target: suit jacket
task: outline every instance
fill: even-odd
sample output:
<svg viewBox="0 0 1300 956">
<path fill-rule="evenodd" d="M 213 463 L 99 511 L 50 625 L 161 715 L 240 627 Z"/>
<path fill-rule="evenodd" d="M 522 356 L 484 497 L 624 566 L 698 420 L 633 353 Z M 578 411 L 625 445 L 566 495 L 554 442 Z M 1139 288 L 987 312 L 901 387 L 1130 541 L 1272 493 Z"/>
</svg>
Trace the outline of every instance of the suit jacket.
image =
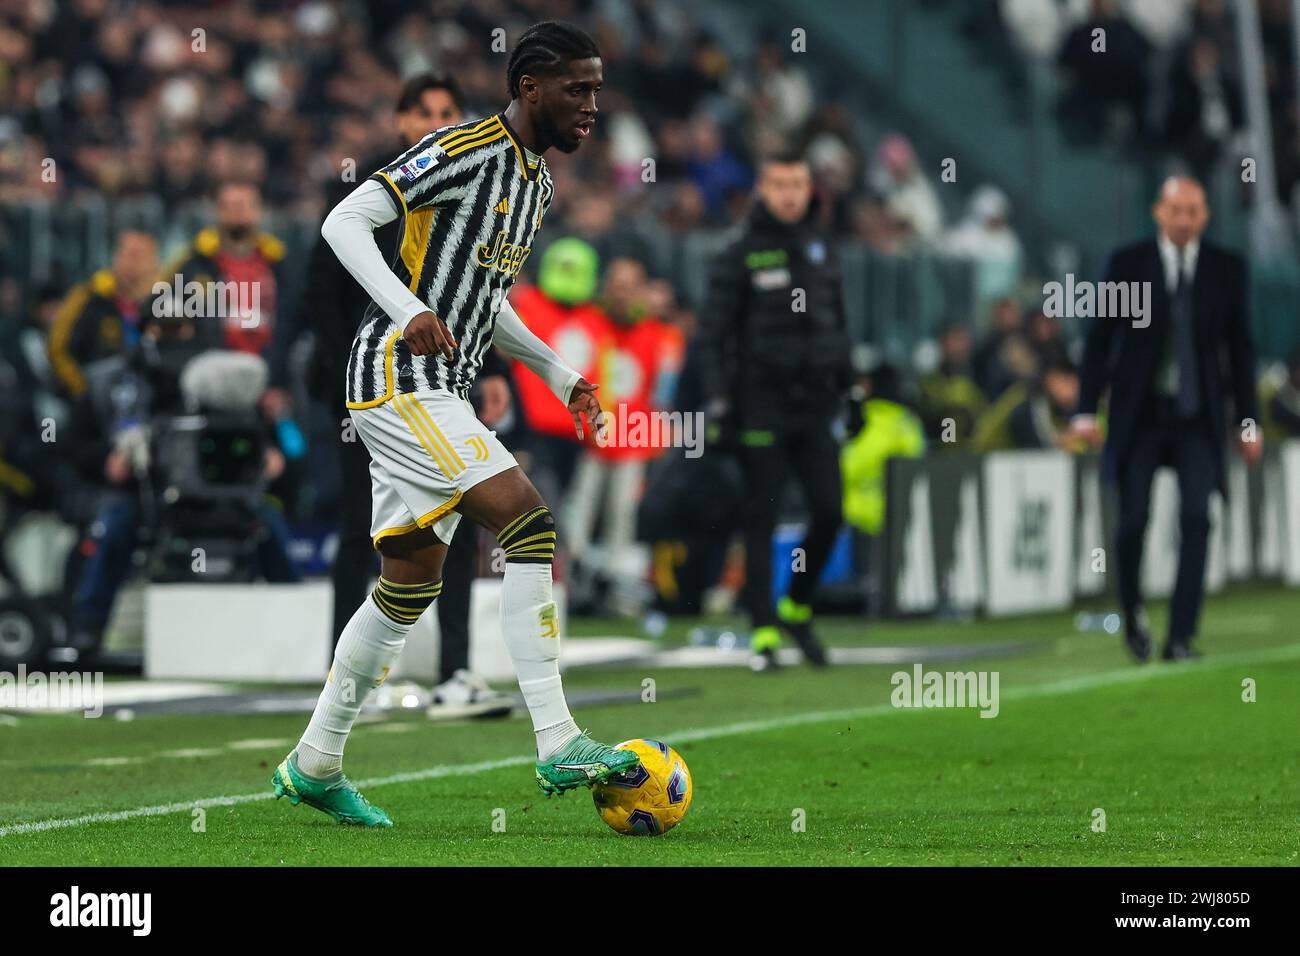
<svg viewBox="0 0 1300 956">
<path fill-rule="evenodd" d="M 1150 327 L 1134 329 L 1131 318 L 1093 318 L 1086 337 L 1080 385 L 1079 414 L 1095 414 L 1103 390 L 1109 385 L 1108 435 L 1103 455 L 1103 474 L 1113 481 L 1131 451 L 1144 416 L 1151 416 L 1151 405 L 1171 326 L 1171 299 L 1156 239 L 1150 239 L 1121 248 L 1111 256 L 1105 275 L 1106 282 L 1150 282 Z M 1214 437 L 1216 482 L 1224 490 L 1223 448 L 1229 428 L 1238 429 L 1243 418 L 1257 419 L 1254 347 L 1250 327 L 1247 268 L 1242 258 L 1202 238 L 1192 285 L 1193 319 L 1202 406 L 1199 422 Z"/>
</svg>

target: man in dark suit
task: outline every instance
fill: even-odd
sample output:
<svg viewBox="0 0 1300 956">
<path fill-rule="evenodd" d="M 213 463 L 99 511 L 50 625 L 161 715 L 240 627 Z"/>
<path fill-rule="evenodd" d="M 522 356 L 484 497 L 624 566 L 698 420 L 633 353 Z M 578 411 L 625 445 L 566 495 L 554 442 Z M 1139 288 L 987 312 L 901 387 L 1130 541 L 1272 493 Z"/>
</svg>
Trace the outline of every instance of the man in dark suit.
<svg viewBox="0 0 1300 956">
<path fill-rule="evenodd" d="M 1163 464 L 1176 469 L 1180 492 L 1180 555 L 1163 658 L 1176 661 L 1197 655 L 1191 648 L 1202 600 L 1209 527 L 1208 502 L 1213 489 L 1225 489 L 1224 441 L 1231 434 L 1248 466 L 1256 463 L 1262 451 L 1257 412 L 1254 350 L 1250 330 L 1247 269 L 1242 258 L 1201 239 L 1209 214 L 1201 184 L 1184 176 L 1166 180 L 1153 210 L 1158 236 L 1115 251 L 1107 267 L 1106 282 L 1146 284 L 1146 315 L 1094 318 L 1086 339 L 1077 412 L 1072 429 L 1095 446 L 1101 439 L 1095 416 L 1102 391 L 1109 385 L 1108 431 L 1103 458 L 1103 476 L 1117 485 L 1119 506 L 1117 554 L 1118 588 L 1125 621 L 1127 647 L 1140 662 L 1150 658 L 1151 644 L 1141 600 L 1139 572 L 1154 473 Z"/>
</svg>

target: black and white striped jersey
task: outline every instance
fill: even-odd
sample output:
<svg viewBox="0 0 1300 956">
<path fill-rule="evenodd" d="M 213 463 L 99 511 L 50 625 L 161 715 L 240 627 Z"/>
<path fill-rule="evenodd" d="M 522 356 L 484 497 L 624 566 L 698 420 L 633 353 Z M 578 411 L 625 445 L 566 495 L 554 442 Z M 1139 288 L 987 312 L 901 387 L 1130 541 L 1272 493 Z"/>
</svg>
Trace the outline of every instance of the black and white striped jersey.
<svg viewBox="0 0 1300 956">
<path fill-rule="evenodd" d="M 553 182 L 542 158 L 532 165 L 502 112 L 490 117 L 434 131 L 371 177 L 384 187 L 403 218 L 400 245 L 391 264 L 392 271 L 446 324 L 459 347 L 451 363 L 439 354 L 413 356 L 400 336 L 400 327 L 372 300 L 352 346 L 347 373 L 347 405 L 351 408 L 374 407 L 395 395 L 437 388 L 466 398 L 491 343 L 497 312 L 530 252 L 534 237 L 553 198 Z"/>
</svg>

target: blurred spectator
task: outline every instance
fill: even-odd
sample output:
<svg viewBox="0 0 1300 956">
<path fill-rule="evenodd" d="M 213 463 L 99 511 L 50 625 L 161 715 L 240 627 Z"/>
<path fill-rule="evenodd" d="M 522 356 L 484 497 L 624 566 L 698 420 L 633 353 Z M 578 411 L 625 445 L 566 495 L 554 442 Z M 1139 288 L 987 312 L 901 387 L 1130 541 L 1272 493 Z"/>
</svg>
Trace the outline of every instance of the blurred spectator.
<svg viewBox="0 0 1300 956">
<path fill-rule="evenodd" d="M 537 285 L 516 285 L 510 301 L 532 332 L 553 349 L 572 368 L 594 383 L 602 384 L 601 356 L 606 353 L 612 332 L 607 315 L 595 304 L 600 261 L 594 247 L 578 238 L 568 237 L 553 242 L 542 255 Z M 520 363 L 514 362 L 512 372 L 526 426 L 531 433 L 523 440 L 534 465 L 530 470 L 534 481 L 555 489 L 548 497 L 557 499 L 568 484 L 582 447 L 577 442 L 568 408 L 556 402 L 546 383 Z"/>
<path fill-rule="evenodd" d="M 681 332 L 659 318 L 671 305 L 671 296 L 665 302 L 661 286 L 657 310 L 650 305 L 653 291 L 642 264 L 629 259 L 614 259 L 607 268 L 599 305 L 611 323 L 597 362 L 602 406 L 605 411 L 607 440 L 589 448 L 579 462 L 569 498 L 565 528 L 572 554 L 616 574 L 637 574 L 629 549 L 635 539 L 635 518 L 647 461 L 660 455 L 673 435 L 660 429 L 655 413 L 668 409 L 682 361 L 683 345 Z M 598 522 L 604 530 L 599 553 L 591 547 Z"/>
<path fill-rule="evenodd" d="M 971 337 L 967 326 L 952 323 L 940 335 L 941 358 L 937 367 L 921 376 L 919 383 L 921 396 L 919 410 L 926 436 L 938 443 L 935 447 L 940 450 L 961 447 L 974 433 L 976 421 L 985 409 L 985 398 L 973 376 L 971 357 Z"/>
<path fill-rule="evenodd" d="M 63 303 L 49 331 L 48 348 L 51 368 L 63 393 L 72 399 L 80 396 L 86 389 L 84 366 L 94 360 L 119 353 L 135 345 L 151 309 L 152 289 L 158 270 L 157 247 L 153 237 L 143 232 L 127 231 L 119 235 L 111 267 L 97 272 L 88 280 L 76 286 Z"/>
<path fill-rule="evenodd" d="M 1116 0 L 1093 0 L 1089 17 L 1070 30 L 1057 57 L 1065 73 L 1067 88 L 1061 102 L 1062 119 L 1076 142 L 1096 142 L 1107 130 L 1113 109 L 1121 117 L 1129 137 L 1140 136 L 1144 128 L 1148 86 L 1146 70 L 1152 50 L 1150 42 L 1121 14 Z"/>
<path fill-rule="evenodd" d="M 1052 59 L 1060 49 L 1064 38 L 1074 24 L 1086 19 L 1092 0 L 998 0 L 1000 14 L 1020 51 L 1032 57 L 1043 60 Z"/>
<path fill-rule="evenodd" d="M 761 45 L 756 55 L 754 67 L 756 75 L 753 90 L 749 102 L 751 113 L 759 127 L 754 139 L 758 148 L 777 147 L 790 143 L 808 121 L 814 108 L 814 93 L 810 80 L 802 67 L 786 60 L 781 46 L 769 40 Z"/>
<path fill-rule="evenodd" d="M 1069 350 L 1058 319 L 1048 315 L 1040 308 L 1026 310 L 1024 324 L 1027 340 L 1034 352 L 1040 367 L 1055 364 L 1070 363 Z"/>
<path fill-rule="evenodd" d="M 966 217 L 943 237 L 942 248 L 947 255 L 971 259 L 975 261 L 975 298 L 978 305 L 1003 296 L 1013 294 L 1020 283 L 1023 265 L 1023 255 L 1021 243 L 1009 224 L 1010 206 L 1006 194 L 991 185 L 982 185 L 972 194 Z"/>
<path fill-rule="evenodd" d="M 705 597 L 723 579 L 729 546 L 740 522 L 744 483 L 736 458 L 707 447 L 703 455 L 681 443 L 648 464 L 644 493 L 638 508 L 637 522 L 638 538 L 651 546 L 651 578 L 659 608 L 670 613 L 701 613 L 716 605 Z M 679 310 L 677 324 L 689 341 L 671 405 L 686 420 L 686 416 L 702 416 L 708 400 L 702 349 L 691 347 L 696 325 L 693 315 Z M 719 588 L 711 593 L 722 597 L 729 608 L 735 592 Z M 710 493 L 699 493 L 705 487 Z"/>
<path fill-rule="evenodd" d="M 1022 319 L 1020 307 L 1015 298 L 1007 296 L 995 300 L 990 306 L 990 328 L 976 348 L 973 356 L 972 367 L 976 382 L 989 400 L 995 399 L 1007 385 L 1011 376 L 1002 364 L 1000 355 L 1003 344 L 1008 338 L 1022 333 Z"/>
<path fill-rule="evenodd" d="M 1057 58 L 1065 75 L 1066 90 L 1061 99 L 1061 118 L 1074 141 L 1092 143 L 1104 136 L 1114 117 L 1122 122 L 1125 139 L 1142 133 L 1147 105 L 1147 63 L 1152 51 L 1151 43 L 1122 15 L 1115 0 L 1092 0 L 1092 13 L 1067 35 Z"/>
<path fill-rule="evenodd" d="M 1286 375 L 1280 385 L 1267 400 L 1266 407 L 1267 416 L 1274 428 L 1278 430 L 1283 437 L 1300 438 L 1300 348 L 1291 353 L 1286 364 Z"/>
<path fill-rule="evenodd" d="M 1225 72 L 1217 43 L 1208 37 L 1200 36 L 1192 39 L 1176 56 L 1169 84 L 1168 103 L 1164 120 L 1164 138 L 1185 159 L 1197 177 L 1205 181 L 1211 175 L 1214 162 L 1231 135 L 1242 123 L 1242 105 L 1236 81 Z"/>
<path fill-rule="evenodd" d="M 272 234 L 260 231 L 263 214 L 261 196 L 257 187 L 245 182 L 230 182 L 217 186 L 215 224 L 200 231 L 190 244 L 163 269 L 163 281 L 173 289 L 173 309 L 187 308 L 195 299 L 195 282 L 201 299 L 201 318 L 218 326 L 224 348 L 260 355 L 267 361 L 272 382 L 266 400 L 270 416 L 278 418 L 287 404 L 287 352 L 296 326 L 291 311 L 279 308 L 279 272 L 285 252 L 283 244 Z"/>
<path fill-rule="evenodd" d="M 1035 366 L 1033 356 L 1022 343 L 1012 347 L 1017 352 L 1024 347 L 1027 354 L 1026 374 L 1010 385 L 979 419 L 974 439 L 974 448 L 982 452 L 1014 448 L 1025 449 L 1062 447 L 1069 437 L 1069 422 L 1078 394 L 1078 376 L 1075 368 L 1066 361 L 1057 361 Z"/>
<path fill-rule="evenodd" d="M 1069 420 L 1077 404 L 1079 388 L 1078 373 L 1072 365 L 1062 360 L 1043 365 L 1035 390 L 1011 412 L 1009 427 L 1012 444 L 1016 449 L 1039 449 L 1064 448 L 1072 440 L 1069 431 Z"/>
<path fill-rule="evenodd" d="M 753 184 L 752 174 L 748 166 L 725 148 L 721 131 L 713 120 L 704 115 L 697 115 L 690 123 L 692 150 L 688 168 L 691 178 L 699 189 L 709 215 L 716 220 L 722 219 L 730 201 L 737 196 L 745 196 Z"/>
<path fill-rule="evenodd" d="M 1229 8 L 1229 0 L 1194 0 L 1192 19 L 1188 40 L 1189 44 L 1202 39 L 1210 41 L 1217 50 L 1222 72 L 1227 82 L 1234 86 L 1240 87 L 1240 76 L 1236 27 L 1233 15 Z"/>
<path fill-rule="evenodd" d="M 1124 0 L 1121 11 L 1124 16 L 1158 52 L 1167 50 L 1186 35 L 1192 19 L 1192 5 L 1190 0 Z"/>
<path fill-rule="evenodd" d="M 942 208 L 932 184 L 922 171 L 911 143 L 902 135 L 892 134 L 881 143 L 876 152 L 872 176 L 872 183 L 876 194 L 882 197 L 885 208 L 902 234 L 899 240 L 903 248 L 911 250 L 934 246 L 940 238 L 943 226 Z"/>
<path fill-rule="evenodd" d="M 861 427 L 841 450 L 841 465 L 844 493 L 844 519 L 860 533 L 873 537 L 879 535 L 883 528 L 886 504 L 886 466 L 889 459 L 895 457 L 917 458 L 925 454 L 926 442 L 921 421 L 903 401 L 898 369 L 883 363 L 860 380 L 852 396 L 860 405 Z"/>
</svg>

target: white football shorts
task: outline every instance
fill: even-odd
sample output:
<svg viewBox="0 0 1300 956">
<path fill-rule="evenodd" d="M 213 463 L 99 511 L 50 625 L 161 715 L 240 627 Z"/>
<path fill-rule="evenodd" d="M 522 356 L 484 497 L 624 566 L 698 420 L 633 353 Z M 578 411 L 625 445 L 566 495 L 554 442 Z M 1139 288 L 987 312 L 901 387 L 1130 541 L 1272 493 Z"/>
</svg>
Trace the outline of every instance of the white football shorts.
<svg viewBox="0 0 1300 956">
<path fill-rule="evenodd" d="M 372 540 L 376 547 L 383 538 L 432 526 L 439 540 L 449 544 L 461 517 L 455 509 L 463 494 L 478 483 L 517 465 L 515 458 L 476 415 L 470 403 L 444 390 L 430 390 L 397 395 L 382 404 L 362 409 L 352 409 L 350 415 L 371 456 L 372 500 Z"/>
</svg>

